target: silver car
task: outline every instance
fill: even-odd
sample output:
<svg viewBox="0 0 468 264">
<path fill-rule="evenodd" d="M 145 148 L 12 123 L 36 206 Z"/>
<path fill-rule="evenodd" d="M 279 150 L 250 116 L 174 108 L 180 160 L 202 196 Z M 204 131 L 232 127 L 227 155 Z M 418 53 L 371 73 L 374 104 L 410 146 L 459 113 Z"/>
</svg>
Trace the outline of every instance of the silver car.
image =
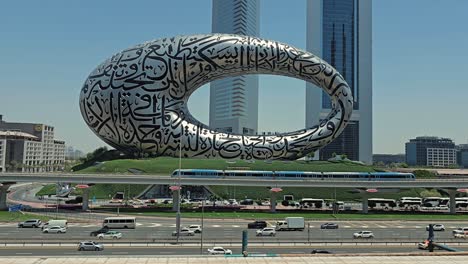
<svg viewBox="0 0 468 264">
<path fill-rule="evenodd" d="M 94 242 L 95 241 L 87 241 L 83 242 L 80 242 L 78 248 L 79 251 L 100 251 L 104 250 L 104 246 L 102 244 Z"/>
<path fill-rule="evenodd" d="M 194 236 L 195 234 L 195 232 L 190 230 L 191 229 L 186 228 L 182 228 L 180 231 L 179 237 L 180 236 Z M 172 236 L 177 236 L 178 231 L 173 231 L 172 234 Z"/>
<path fill-rule="evenodd" d="M 18 227 L 20 228 L 29 227 L 37 228 L 41 226 L 42 222 L 41 220 L 37 219 L 32 219 L 22 222 L 18 223 Z"/>
</svg>

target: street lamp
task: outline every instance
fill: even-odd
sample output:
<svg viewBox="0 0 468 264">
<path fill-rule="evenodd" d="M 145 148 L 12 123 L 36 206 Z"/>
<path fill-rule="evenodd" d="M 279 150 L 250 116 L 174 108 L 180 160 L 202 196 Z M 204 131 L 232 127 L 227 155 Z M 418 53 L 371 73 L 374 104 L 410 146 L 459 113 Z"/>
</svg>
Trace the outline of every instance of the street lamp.
<svg viewBox="0 0 468 264">
<path fill-rule="evenodd" d="M 204 203 L 206 198 L 203 198 L 202 203 L 202 209 L 201 226 L 201 230 L 200 237 L 201 241 L 200 252 L 201 256 L 203 253 L 203 241 L 204 225 Z"/>
<path fill-rule="evenodd" d="M 181 170 L 182 142 L 182 138 L 180 138 L 179 145 L 179 164 L 178 177 L 178 181 L 177 186 L 170 186 L 172 187 L 176 187 L 178 188 L 173 188 L 174 192 L 176 189 L 177 191 L 176 195 L 178 196 L 177 203 L 176 222 L 176 227 L 177 233 L 176 240 L 177 244 L 179 242 L 180 232 L 181 214 L 180 210 L 181 198 Z"/>
<path fill-rule="evenodd" d="M 59 182 L 57 182 L 56 189 L 56 214 L 55 219 L 58 219 L 59 203 L 58 192 L 59 191 L 58 188 L 60 188 Z"/>
</svg>

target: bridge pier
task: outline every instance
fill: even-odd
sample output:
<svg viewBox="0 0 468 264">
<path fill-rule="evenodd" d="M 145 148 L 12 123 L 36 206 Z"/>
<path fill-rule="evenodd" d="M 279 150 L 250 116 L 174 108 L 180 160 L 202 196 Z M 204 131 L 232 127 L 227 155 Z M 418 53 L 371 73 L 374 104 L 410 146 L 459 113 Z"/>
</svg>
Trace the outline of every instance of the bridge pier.
<svg viewBox="0 0 468 264">
<path fill-rule="evenodd" d="M 180 202 L 180 189 L 178 190 L 174 190 L 172 193 L 173 197 L 172 198 L 173 202 L 172 200 L 172 211 L 176 212 L 178 211 L 178 207 Z"/>
<path fill-rule="evenodd" d="M 8 210 L 7 201 L 7 191 L 10 186 L 9 184 L 0 184 L 0 211 L 6 211 Z"/>
<path fill-rule="evenodd" d="M 362 211 L 360 211 L 364 214 L 368 214 L 368 198 L 369 198 L 367 194 L 367 193 L 363 192 L 365 193 L 362 193 Z"/>
<path fill-rule="evenodd" d="M 453 189 L 447 189 L 446 191 L 449 195 L 450 200 L 449 201 L 449 206 L 450 214 L 456 214 L 456 200 L 455 198 L 457 191 Z"/>
<path fill-rule="evenodd" d="M 87 211 L 89 208 L 89 188 L 85 188 L 84 190 L 83 188 L 82 203 L 82 209 L 83 211 Z"/>
<path fill-rule="evenodd" d="M 276 213 L 276 194 L 275 192 L 271 192 L 270 195 L 270 212 L 272 213 Z"/>
</svg>

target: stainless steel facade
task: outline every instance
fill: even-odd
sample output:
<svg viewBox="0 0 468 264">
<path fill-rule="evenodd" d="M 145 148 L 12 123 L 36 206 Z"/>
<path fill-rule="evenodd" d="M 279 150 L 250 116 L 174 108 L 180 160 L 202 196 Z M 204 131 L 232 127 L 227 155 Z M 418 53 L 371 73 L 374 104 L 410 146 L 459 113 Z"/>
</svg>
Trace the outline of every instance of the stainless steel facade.
<svg viewBox="0 0 468 264">
<path fill-rule="evenodd" d="M 266 40 L 254 37 L 223 34 L 208 34 L 173 37 L 155 40 L 132 47 L 114 55 L 96 68 L 84 83 L 80 96 L 80 107 L 84 120 L 93 131 L 107 143 L 121 150 L 138 154 L 145 153 L 154 155 L 179 156 L 180 152 L 185 157 L 240 159 L 297 159 L 326 145 L 339 136 L 348 123 L 352 113 L 353 101 L 351 91 L 341 75 L 334 68 L 313 54 L 279 42 Z M 304 80 L 322 88 L 332 99 L 332 108 L 327 117 L 305 129 L 284 134 L 268 136 L 246 136 L 241 134 L 217 132 L 199 122 L 188 111 L 187 102 L 191 94 L 201 86 L 214 80 L 246 74 L 274 74 L 292 77 Z"/>
</svg>

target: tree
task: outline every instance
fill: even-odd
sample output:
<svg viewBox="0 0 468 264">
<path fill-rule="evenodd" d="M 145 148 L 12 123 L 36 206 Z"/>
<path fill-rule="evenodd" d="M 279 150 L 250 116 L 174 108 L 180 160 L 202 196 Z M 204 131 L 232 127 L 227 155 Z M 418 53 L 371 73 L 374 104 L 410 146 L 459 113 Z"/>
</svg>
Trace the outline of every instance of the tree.
<svg viewBox="0 0 468 264">
<path fill-rule="evenodd" d="M 415 175 L 416 179 L 423 178 L 436 178 L 436 173 L 426 170 L 414 170 L 413 173 Z"/>
<path fill-rule="evenodd" d="M 347 159 L 347 155 L 345 154 L 341 154 L 341 159 L 343 160 Z"/>
<path fill-rule="evenodd" d="M 332 155 L 333 159 L 334 158 L 337 156 L 336 152 L 333 152 Z"/>
<path fill-rule="evenodd" d="M 12 160 L 11 162 L 10 160 L 10 163 L 12 171 L 17 171 L 18 167 L 18 162 L 16 160 Z"/>
</svg>

